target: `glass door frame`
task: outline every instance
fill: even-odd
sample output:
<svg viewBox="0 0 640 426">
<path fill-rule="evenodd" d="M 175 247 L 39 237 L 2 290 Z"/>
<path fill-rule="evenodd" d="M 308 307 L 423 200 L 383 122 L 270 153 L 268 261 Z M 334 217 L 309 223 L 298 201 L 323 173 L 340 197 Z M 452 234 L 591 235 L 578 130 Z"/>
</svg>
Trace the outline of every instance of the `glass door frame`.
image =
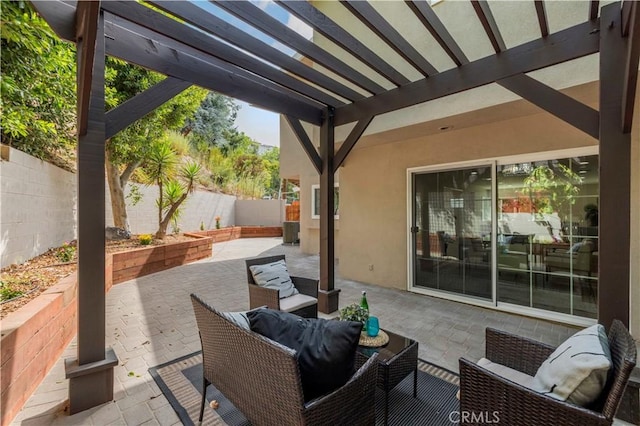
<svg viewBox="0 0 640 426">
<path fill-rule="evenodd" d="M 497 245 L 497 168 L 501 165 L 551 160 L 578 156 L 599 155 L 598 145 L 584 147 L 553 151 L 546 151 L 476 160 L 409 168 L 406 169 L 407 253 L 407 291 L 507 312 L 579 326 L 589 326 L 595 324 L 598 320 L 503 302 L 497 301 L 497 276 L 498 272 Z M 492 167 L 491 177 L 492 223 L 491 229 L 492 295 L 491 300 L 484 299 L 415 286 L 415 269 L 416 265 L 415 240 L 415 234 L 411 231 L 415 227 L 414 192 L 414 175 L 422 173 L 446 171 L 488 165 Z"/>
<path fill-rule="evenodd" d="M 485 307 L 496 308 L 496 290 L 495 267 L 492 267 L 491 280 L 491 288 L 492 294 L 491 299 L 487 299 L 426 288 L 414 285 L 415 281 L 416 254 L 415 250 L 415 233 L 411 231 L 415 226 L 415 214 L 414 203 L 415 199 L 414 176 L 421 173 L 452 171 L 482 166 L 491 167 L 491 203 L 492 207 L 496 205 L 496 192 L 495 187 L 496 162 L 493 158 L 485 160 L 476 160 L 411 168 L 407 168 L 407 223 L 408 227 L 407 248 L 407 290 L 412 292 Z M 491 263 L 495 264 L 496 227 L 492 225 L 496 221 L 495 208 L 492 208 L 491 218 L 492 222 L 491 237 Z"/>
</svg>

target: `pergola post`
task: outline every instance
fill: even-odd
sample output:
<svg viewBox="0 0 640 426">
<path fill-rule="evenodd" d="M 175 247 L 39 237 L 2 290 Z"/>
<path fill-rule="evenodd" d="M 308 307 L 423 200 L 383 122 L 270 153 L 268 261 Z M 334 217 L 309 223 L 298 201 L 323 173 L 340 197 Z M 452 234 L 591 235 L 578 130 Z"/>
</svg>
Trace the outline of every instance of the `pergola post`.
<svg viewBox="0 0 640 426">
<path fill-rule="evenodd" d="M 631 40 L 622 37 L 620 3 L 613 3 L 602 8 L 600 28 L 600 129 L 599 145 L 600 163 L 599 176 L 600 180 L 598 282 L 598 321 L 606 327 L 610 326 L 613 319 L 620 319 L 628 328 L 629 324 L 630 298 L 630 236 L 631 134 L 623 130 L 622 123 L 625 68 L 627 45 Z"/>
<path fill-rule="evenodd" d="M 319 310 L 324 313 L 331 313 L 338 309 L 340 289 L 334 289 L 335 277 L 335 269 L 334 264 L 335 252 L 334 191 L 334 133 L 335 129 L 334 120 L 334 109 L 330 107 L 325 110 L 320 130 L 320 156 L 322 160 L 322 165 L 320 177 L 320 267 Z"/>
<path fill-rule="evenodd" d="M 77 292 L 78 314 L 78 358 L 65 361 L 66 377 L 70 379 L 69 388 L 70 414 L 76 413 L 109 401 L 113 400 L 113 368 L 118 362 L 112 348 L 105 349 L 105 111 L 104 88 L 105 55 L 104 32 L 104 18 L 99 2 L 79 2 L 76 16 L 77 40 L 78 145 L 77 150 L 78 212 L 78 288 Z"/>
</svg>

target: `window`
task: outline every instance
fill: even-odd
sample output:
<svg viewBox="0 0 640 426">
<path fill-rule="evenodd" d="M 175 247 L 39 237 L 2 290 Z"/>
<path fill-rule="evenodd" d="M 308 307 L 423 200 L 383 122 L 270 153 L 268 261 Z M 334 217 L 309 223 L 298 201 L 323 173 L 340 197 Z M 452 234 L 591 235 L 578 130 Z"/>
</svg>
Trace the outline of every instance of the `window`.
<svg viewBox="0 0 640 426">
<path fill-rule="evenodd" d="M 316 184 L 312 186 L 312 202 L 311 206 L 312 214 L 312 219 L 320 219 L 320 186 Z M 334 186 L 334 219 L 339 219 L 339 185 L 337 182 Z"/>
</svg>

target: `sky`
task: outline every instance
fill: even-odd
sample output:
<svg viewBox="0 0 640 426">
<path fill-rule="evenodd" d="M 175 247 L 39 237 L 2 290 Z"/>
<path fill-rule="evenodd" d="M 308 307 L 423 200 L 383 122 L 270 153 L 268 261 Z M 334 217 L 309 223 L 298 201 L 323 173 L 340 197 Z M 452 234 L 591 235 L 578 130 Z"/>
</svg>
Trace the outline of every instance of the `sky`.
<svg viewBox="0 0 640 426">
<path fill-rule="evenodd" d="M 264 145 L 279 146 L 279 118 L 278 114 L 254 107 L 244 102 L 236 101 L 240 108 L 235 123 L 239 131 L 243 132 L 256 141 Z"/>
<path fill-rule="evenodd" d="M 235 124 L 239 131 L 243 132 L 253 139 L 262 144 L 274 146 L 279 146 L 279 115 L 253 106 L 248 103 L 236 100 L 240 108 Z M 196 3 L 201 7 L 266 43 L 289 55 L 294 55 L 294 51 L 224 11 L 210 3 Z M 253 0 L 254 3 L 273 17 L 309 39 L 312 34 L 311 28 L 270 0 Z"/>
</svg>

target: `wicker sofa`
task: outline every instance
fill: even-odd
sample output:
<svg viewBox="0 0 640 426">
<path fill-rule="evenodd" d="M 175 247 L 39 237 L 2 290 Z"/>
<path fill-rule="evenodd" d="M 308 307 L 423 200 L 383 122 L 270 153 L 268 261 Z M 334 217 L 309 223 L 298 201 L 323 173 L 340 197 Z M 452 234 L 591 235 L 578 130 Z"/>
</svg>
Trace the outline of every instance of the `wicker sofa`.
<svg viewBox="0 0 640 426">
<path fill-rule="evenodd" d="M 241 327 L 226 318 L 193 293 L 191 297 L 200 334 L 203 354 L 203 395 L 208 384 L 214 384 L 245 416 L 254 426 L 267 425 L 375 425 L 375 394 L 377 375 L 377 358 L 373 357 L 357 371 L 346 384 L 330 393 L 305 403 L 299 370 L 294 351 L 265 337 Z M 201 421 L 205 402 L 203 397 L 200 417 Z"/>
</svg>

